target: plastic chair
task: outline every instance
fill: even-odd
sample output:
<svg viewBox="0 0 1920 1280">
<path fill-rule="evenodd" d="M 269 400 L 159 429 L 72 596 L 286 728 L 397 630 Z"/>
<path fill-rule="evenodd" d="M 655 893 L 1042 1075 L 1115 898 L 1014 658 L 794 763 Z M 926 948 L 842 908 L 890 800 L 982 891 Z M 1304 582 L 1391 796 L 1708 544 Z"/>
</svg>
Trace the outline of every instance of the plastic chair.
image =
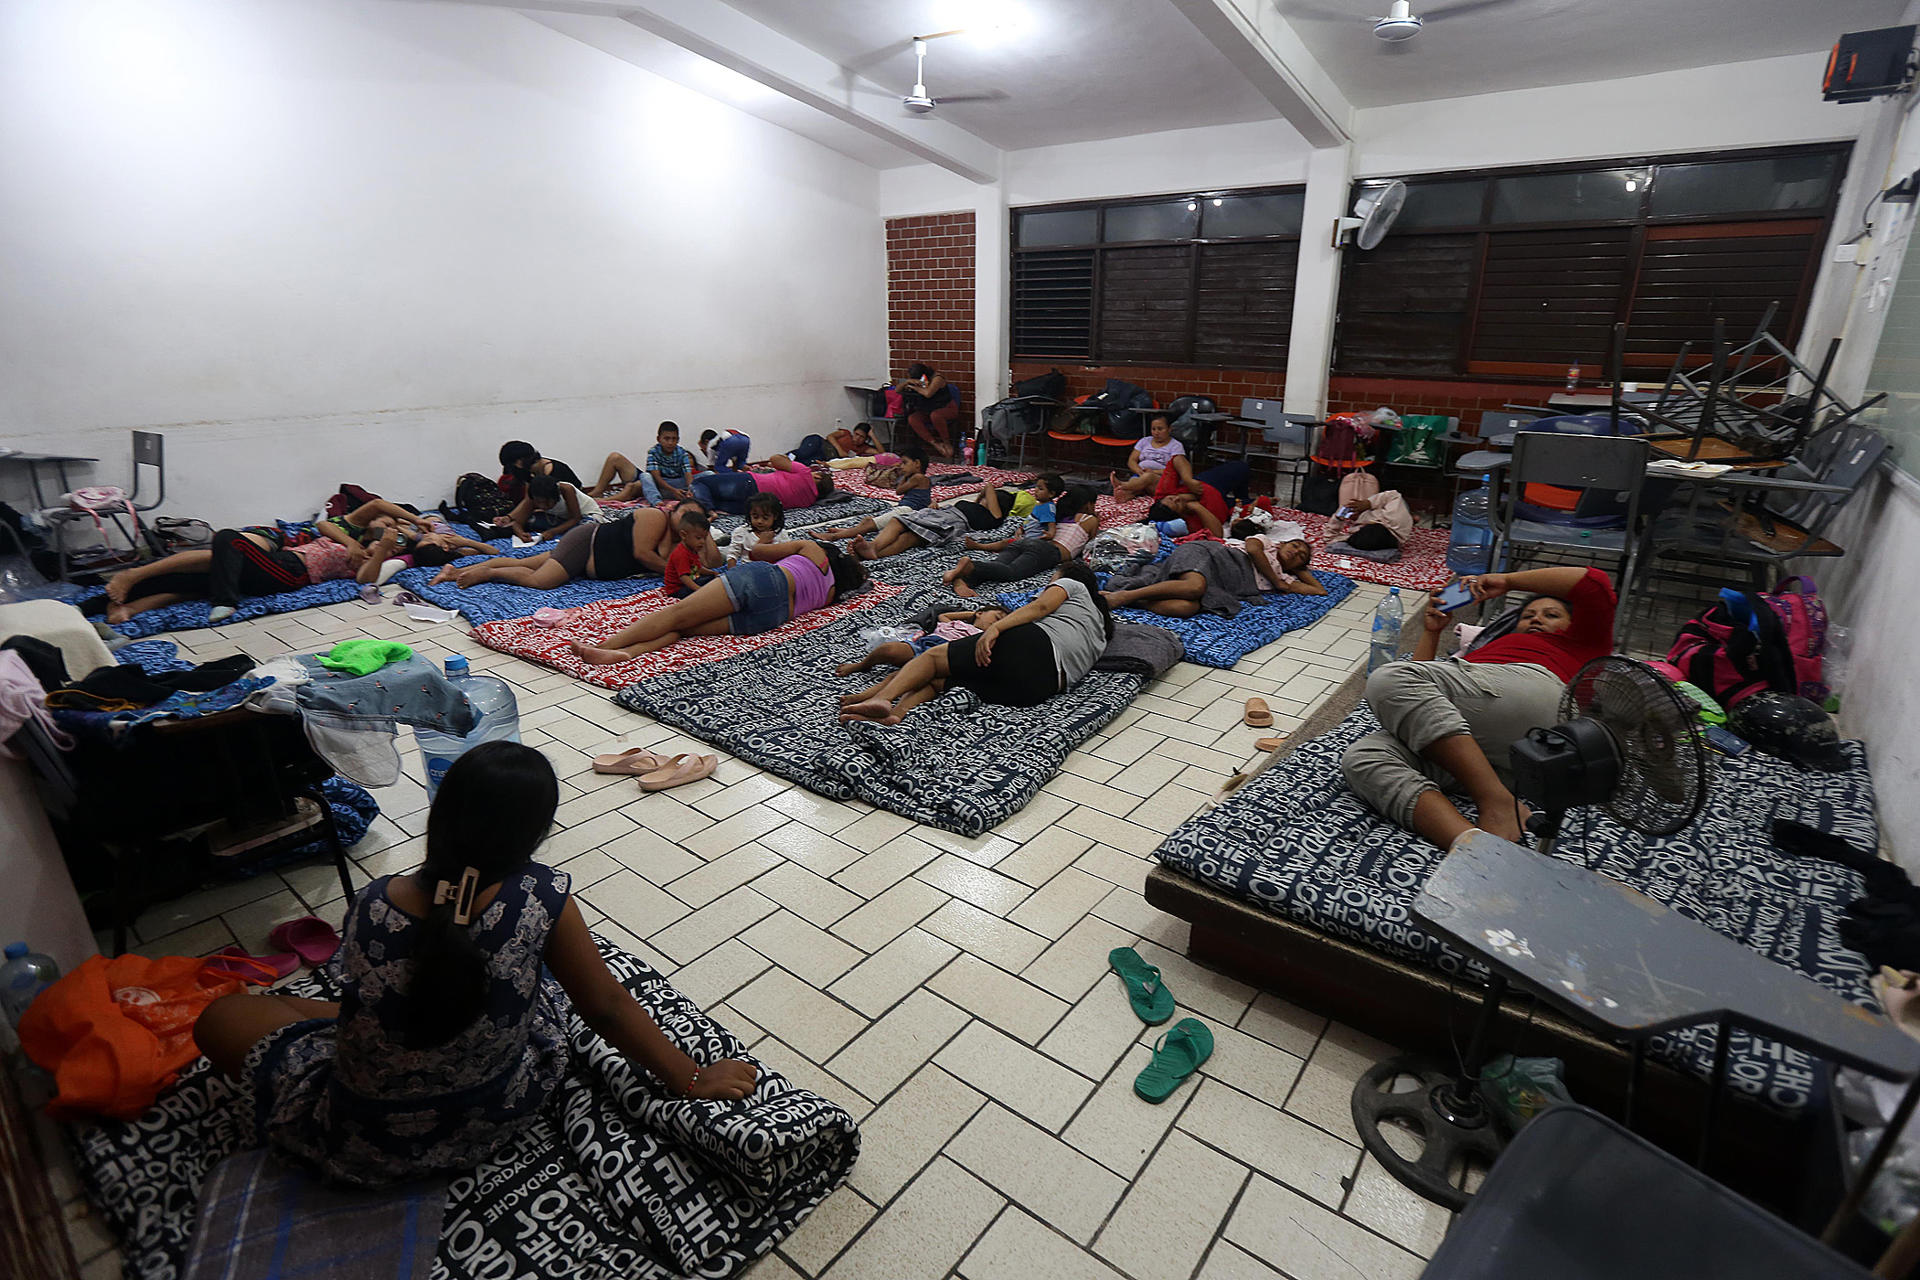
<svg viewBox="0 0 1920 1280">
<path fill-rule="evenodd" d="M 1529 431 L 1518 434 L 1507 478 L 1507 500 L 1496 515 L 1492 563 L 1499 565 L 1512 547 L 1539 548 L 1578 555 L 1619 557 L 1616 581 L 1621 606 L 1615 610 L 1614 641 L 1616 648 L 1624 630 L 1637 559 L 1639 511 L 1650 448 L 1645 438 L 1561 434 Z M 1524 485 L 1534 483 L 1578 489 L 1583 492 L 1578 517 L 1598 505 L 1624 504 L 1624 518 L 1618 527 L 1583 528 L 1518 517 Z"/>
<path fill-rule="evenodd" d="M 1870 1272 L 1589 1108 L 1569 1104 L 1549 1110 L 1524 1127 L 1497 1161 L 1422 1273 L 1425 1280 L 1652 1280 L 1656 1277 L 1766 1277 L 1770 1280 L 1867 1280 Z"/>
</svg>

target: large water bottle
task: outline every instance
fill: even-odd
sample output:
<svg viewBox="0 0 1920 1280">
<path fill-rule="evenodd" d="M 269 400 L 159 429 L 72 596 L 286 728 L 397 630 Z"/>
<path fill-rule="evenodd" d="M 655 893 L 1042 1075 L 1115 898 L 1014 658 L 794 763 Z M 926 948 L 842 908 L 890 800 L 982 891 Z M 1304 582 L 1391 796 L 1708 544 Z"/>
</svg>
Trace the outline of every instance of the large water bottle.
<svg viewBox="0 0 1920 1280">
<path fill-rule="evenodd" d="M 16 1028 L 27 1008 L 40 993 L 59 979 L 60 973 L 57 963 L 49 956 L 32 952 L 26 942 L 13 942 L 4 947 L 5 963 L 0 966 L 0 1005 L 9 1026 Z"/>
<path fill-rule="evenodd" d="M 1481 487 L 1462 492 L 1454 505 L 1447 561 L 1449 568 L 1459 575 L 1483 574 L 1490 571 L 1490 560 L 1493 538 L 1490 519 L 1494 494 L 1490 477 L 1484 477 Z"/>
<path fill-rule="evenodd" d="M 471 673 L 468 658 L 455 654 L 445 660 L 445 676 L 458 689 L 467 695 L 476 719 L 472 730 L 463 737 L 415 726 L 415 731 L 425 767 L 427 791 L 431 800 L 454 761 L 464 752 L 483 743 L 502 740 L 520 743 L 519 722 L 513 689 L 505 682 L 495 677 Z"/>
<path fill-rule="evenodd" d="M 1367 669 L 1370 674 L 1381 665 L 1398 660 L 1404 613 L 1399 588 L 1392 587 L 1376 609 L 1372 625 L 1372 636 Z"/>
</svg>

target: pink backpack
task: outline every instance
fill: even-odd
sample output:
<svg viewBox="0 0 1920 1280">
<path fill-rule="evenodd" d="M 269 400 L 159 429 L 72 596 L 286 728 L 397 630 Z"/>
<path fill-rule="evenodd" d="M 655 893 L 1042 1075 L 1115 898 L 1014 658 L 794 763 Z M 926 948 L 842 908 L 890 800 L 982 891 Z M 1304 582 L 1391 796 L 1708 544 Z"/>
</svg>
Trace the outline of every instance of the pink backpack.
<svg viewBox="0 0 1920 1280">
<path fill-rule="evenodd" d="M 1830 691 L 1823 678 L 1823 660 L 1827 645 L 1828 616 L 1813 579 L 1797 575 L 1782 580 L 1773 591 L 1761 596 L 1780 619 L 1792 660 L 1799 695 L 1823 705 Z"/>
</svg>

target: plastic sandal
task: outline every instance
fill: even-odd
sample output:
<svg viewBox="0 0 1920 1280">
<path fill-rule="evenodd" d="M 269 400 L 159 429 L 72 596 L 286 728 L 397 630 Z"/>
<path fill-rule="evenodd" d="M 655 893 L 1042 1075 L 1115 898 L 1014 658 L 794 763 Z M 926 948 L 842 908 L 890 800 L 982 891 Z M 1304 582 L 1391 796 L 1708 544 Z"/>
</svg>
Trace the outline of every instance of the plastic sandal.
<svg viewBox="0 0 1920 1280">
<path fill-rule="evenodd" d="M 231 944 L 205 956 L 203 967 L 209 971 L 251 983 L 266 983 L 290 976 L 300 968 L 299 958 L 290 952 L 255 957 L 238 944 Z"/>
<path fill-rule="evenodd" d="M 1262 752 L 1271 752 L 1277 750 L 1285 743 L 1287 736 L 1283 734 L 1275 737 L 1264 737 L 1257 740 L 1254 745 L 1256 750 Z"/>
<path fill-rule="evenodd" d="M 675 756 L 660 769 L 646 774 L 639 779 L 640 789 L 651 792 L 665 790 L 710 776 L 717 769 L 718 757 L 685 754 Z"/>
<path fill-rule="evenodd" d="M 1109 965 L 1124 981 L 1134 1013 L 1150 1026 L 1166 1022 L 1174 1013 L 1175 1003 L 1173 995 L 1162 983 L 1159 969 L 1146 963 L 1132 947 L 1121 947 L 1110 951 Z"/>
<path fill-rule="evenodd" d="M 1261 728 L 1270 727 L 1273 723 L 1273 716 L 1267 703 L 1261 697 L 1251 697 L 1246 700 L 1243 718 L 1244 725 Z"/>
<path fill-rule="evenodd" d="M 667 759 L 656 755 L 646 748 L 633 748 L 622 752 L 597 756 L 592 759 L 592 771 L 598 774 L 621 775 L 644 775 L 661 769 L 669 763 Z"/>
<path fill-rule="evenodd" d="M 1135 1078 L 1134 1091 L 1142 1099 L 1155 1104 L 1163 1102 L 1210 1057 L 1214 1049 L 1214 1037 L 1208 1028 L 1194 1018 L 1183 1018 L 1156 1042 L 1151 1061 Z"/>
<path fill-rule="evenodd" d="M 317 917 L 307 916 L 275 926 L 269 936 L 269 945 L 277 949 L 294 953 L 303 964 L 314 967 L 324 964 L 334 956 L 341 944 L 340 936 L 331 925 Z"/>
</svg>

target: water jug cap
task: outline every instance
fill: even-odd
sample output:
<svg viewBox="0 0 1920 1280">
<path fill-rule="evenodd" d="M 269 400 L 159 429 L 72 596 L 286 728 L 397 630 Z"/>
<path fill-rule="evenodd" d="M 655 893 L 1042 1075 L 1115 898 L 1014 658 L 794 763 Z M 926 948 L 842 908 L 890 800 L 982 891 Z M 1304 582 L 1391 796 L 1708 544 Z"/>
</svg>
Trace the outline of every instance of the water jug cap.
<svg viewBox="0 0 1920 1280">
<path fill-rule="evenodd" d="M 15 959 L 23 957 L 29 954 L 30 948 L 26 942 L 12 942 L 5 946 L 4 952 L 6 959 Z"/>
<path fill-rule="evenodd" d="M 447 656 L 445 663 L 445 673 L 450 676 L 467 674 L 469 670 L 469 662 L 466 656 L 458 654 Z"/>
<path fill-rule="evenodd" d="M 1396 586 L 1394 586 L 1389 588 L 1389 595 L 1396 597 L 1400 595 L 1400 589 Z"/>
</svg>

